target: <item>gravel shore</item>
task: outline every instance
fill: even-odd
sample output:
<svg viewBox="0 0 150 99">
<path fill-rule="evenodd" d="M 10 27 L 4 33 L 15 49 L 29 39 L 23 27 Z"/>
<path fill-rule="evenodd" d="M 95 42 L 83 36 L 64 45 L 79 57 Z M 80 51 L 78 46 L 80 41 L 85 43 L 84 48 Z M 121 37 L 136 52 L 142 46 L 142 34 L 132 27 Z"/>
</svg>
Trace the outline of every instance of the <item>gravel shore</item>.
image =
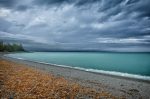
<svg viewBox="0 0 150 99">
<path fill-rule="evenodd" d="M 64 78 L 72 81 L 78 83 L 83 86 L 96 89 L 97 90 L 105 91 L 111 93 L 112 95 L 120 97 L 123 96 L 128 99 L 140 99 L 138 98 L 146 99 L 150 99 L 150 93 L 149 95 L 150 89 L 150 81 L 146 81 L 135 79 L 127 78 L 116 76 L 109 75 L 97 73 L 90 72 L 81 70 L 64 67 L 60 67 L 60 66 L 46 64 L 35 62 L 23 60 L 11 58 L 5 57 L 1 55 L 1 58 L 18 63 L 23 64 L 29 67 L 31 67 L 37 69 L 44 70 L 44 71 L 52 74 L 58 77 L 64 77 Z"/>
</svg>

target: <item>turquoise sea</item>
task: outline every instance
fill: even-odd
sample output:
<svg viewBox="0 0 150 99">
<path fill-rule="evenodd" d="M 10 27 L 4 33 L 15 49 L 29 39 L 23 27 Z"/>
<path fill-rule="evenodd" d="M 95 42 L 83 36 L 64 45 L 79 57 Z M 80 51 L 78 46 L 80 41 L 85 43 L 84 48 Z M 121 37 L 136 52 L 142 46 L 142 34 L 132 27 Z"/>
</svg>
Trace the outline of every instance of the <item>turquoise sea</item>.
<svg viewBox="0 0 150 99">
<path fill-rule="evenodd" d="M 130 74 L 146 76 L 150 77 L 150 53 L 115 53 L 97 52 L 34 52 L 32 53 L 24 53 L 8 54 L 7 56 L 13 57 L 16 58 L 28 60 L 45 63 L 56 64 L 62 66 L 68 66 L 74 68 L 84 69 L 88 71 L 102 72 L 113 73 L 126 74 Z"/>
</svg>

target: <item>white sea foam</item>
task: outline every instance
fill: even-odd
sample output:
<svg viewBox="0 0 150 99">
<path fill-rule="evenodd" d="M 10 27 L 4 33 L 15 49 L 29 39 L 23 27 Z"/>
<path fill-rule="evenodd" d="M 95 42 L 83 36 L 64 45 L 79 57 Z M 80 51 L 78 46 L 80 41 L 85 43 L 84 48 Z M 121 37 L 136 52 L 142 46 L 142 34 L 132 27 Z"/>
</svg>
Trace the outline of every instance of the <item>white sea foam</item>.
<svg viewBox="0 0 150 99">
<path fill-rule="evenodd" d="M 150 76 L 146 76 L 133 74 L 119 72 L 113 71 L 98 70 L 96 69 L 88 69 L 79 67 L 75 67 L 64 65 L 54 64 L 45 62 L 37 61 L 33 61 L 18 57 L 15 57 L 10 55 L 6 55 L 4 56 L 9 57 L 21 60 L 29 61 L 43 64 L 50 65 L 55 65 L 56 66 L 69 68 L 81 70 L 89 72 L 98 73 L 109 75 L 119 76 L 122 77 L 133 78 L 141 80 L 145 80 L 150 81 Z"/>
</svg>

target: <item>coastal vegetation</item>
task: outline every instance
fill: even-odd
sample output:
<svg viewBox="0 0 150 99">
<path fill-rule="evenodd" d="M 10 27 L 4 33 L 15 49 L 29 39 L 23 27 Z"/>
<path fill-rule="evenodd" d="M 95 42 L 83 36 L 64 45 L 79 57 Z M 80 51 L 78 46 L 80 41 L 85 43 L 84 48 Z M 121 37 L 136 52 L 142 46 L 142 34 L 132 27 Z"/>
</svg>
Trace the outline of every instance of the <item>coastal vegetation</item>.
<svg viewBox="0 0 150 99">
<path fill-rule="evenodd" d="M 12 44 L 8 43 L 3 43 L 1 40 L 0 43 L 0 52 L 12 52 L 21 51 L 25 51 L 22 45 L 23 44 L 17 43 L 10 43 Z"/>
</svg>

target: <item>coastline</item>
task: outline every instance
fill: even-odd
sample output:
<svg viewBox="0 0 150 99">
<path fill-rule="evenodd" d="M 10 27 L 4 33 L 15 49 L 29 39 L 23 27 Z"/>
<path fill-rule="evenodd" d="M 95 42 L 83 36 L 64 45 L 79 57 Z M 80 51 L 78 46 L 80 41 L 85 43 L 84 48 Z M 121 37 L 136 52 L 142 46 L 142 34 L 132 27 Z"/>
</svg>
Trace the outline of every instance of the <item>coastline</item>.
<svg viewBox="0 0 150 99">
<path fill-rule="evenodd" d="M 137 81 L 150 83 L 150 76 L 148 76 L 133 74 L 125 73 L 113 71 L 108 71 L 93 69 L 88 69 L 77 67 L 75 67 L 64 65 L 55 64 L 43 62 L 28 60 L 22 58 L 18 58 L 10 56 L 6 56 L 6 53 L 5 55 L 4 53 L 3 58 L 12 60 L 16 60 L 14 61 L 19 60 L 29 62 L 31 62 L 31 64 L 34 63 L 47 65 L 52 66 L 63 68 L 73 69 L 81 71 L 88 72 L 101 75 L 113 77 L 118 78 L 128 79 Z M 7 54 L 9 54 L 8 52 Z"/>
<path fill-rule="evenodd" d="M 143 99 L 150 98 L 149 91 L 150 93 L 150 82 L 148 81 L 140 80 L 129 78 L 122 77 L 111 75 L 104 74 L 100 73 L 96 73 L 82 70 L 71 68 L 64 67 L 53 65 L 40 63 L 31 61 L 16 59 L 8 57 L 2 56 L 2 58 L 7 60 L 22 64 L 24 64 L 30 67 L 37 68 L 51 73 L 57 76 L 61 76 L 67 79 L 72 80 L 79 83 L 84 86 L 96 88 L 103 86 L 106 86 L 102 89 L 108 91 L 111 93 L 115 95 L 120 95 L 118 96 L 124 95 L 131 99 L 135 97 L 140 97 L 141 95 Z M 129 94 L 132 93 L 132 95 Z M 133 92 L 130 91 L 132 90 Z"/>
<path fill-rule="evenodd" d="M 133 68 L 137 68 L 136 67 L 140 69 L 136 71 L 136 70 L 132 72 L 131 73 L 130 68 L 129 70 L 130 72 L 127 71 L 126 69 L 127 69 L 131 67 L 125 68 L 125 72 L 124 70 L 123 70 L 119 70 L 123 72 L 119 72 L 118 70 L 112 69 L 112 71 L 109 67 L 108 71 L 102 67 L 104 67 L 104 65 L 102 65 L 98 68 L 100 69 L 97 69 L 92 67 L 91 68 L 92 64 L 88 67 L 88 65 L 91 63 L 85 62 L 85 64 L 83 64 L 83 66 L 79 64 L 74 63 L 77 65 L 71 64 L 65 65 L 65 63 L 63 63 L 57 64 L 57 62 L 53 63 L 49 62 L 52 61 L 56 61 L 52 59 L 53 60 L 48 61 L 47 59 L 48 57 L 46 58 L 47 62 L 43 60 L 44 61 L 40 61 L 43 59 L 39 60 L 36 60 L 35 58 L 35 60 L 31 58 L 31 61 L 30 58 L 23 58 L 22 56 L 18 57 L 12 55 L 14 54 L 11 55 L 11 53 L 7 55 L 4 55 L 9 58 L 13 58 L 26 61 L 30 61 L 32 62 L 44 64 L 48 65 L 52 65 L 62 67 L 68 68 L 75 69 L 88 72 L 97 73 L 103 75 L 111 76 L 116 77 L 123 77 L 125 79 L 137 80 L 141 81 L 150 82 L 150 75 L 148 73 L 148 67 L 145 67 L 144 71 L 143 68 L 141 72 L 140 70 L 142 69 L 140 67 L 142 66 L 140 65 L 138 65 Z M 97 66 L 102 63 L 97 64 L 93 63 L 93 65 Z M 124 64 L 121 68 L 119 67 L 121 69 L 122 67 L 126 67 L 127 63 L 125 66 Z M 87 68 L 84 66 L 86 63 L 87 67 Z M 132 62 L 131 64 L 128 65 L 131 66 L 132 66 Z M 135 61 L 134 59 L 135 62 L 134 63 L 135 63 L 138 64 L 138 63 L 136 63 L 136 59 Z M 110 66 L 111 68 L 111 64 L 109 64 Z M 146 64 L 146 66 L 148 65 L 150 64 Z M 30 53 L 32 54 L 35 52 Z M 72 59 L 71 62 L 73 62 Z M 144 62 L 147 63 L 147 62 L 148 61 Z M 121 65 L 122 64 L 118 65 L 121 66 Z M 36 53 L 38 53 L 37 51 Z M 130 61 L 129 59 L 128 61 Z M 102 60 L 101 62 L 103 62 Z M 140 64 L 142 63 L 139 63 Z M 100 68 L 101 67 L 103 68 Z"/>
</svg>

